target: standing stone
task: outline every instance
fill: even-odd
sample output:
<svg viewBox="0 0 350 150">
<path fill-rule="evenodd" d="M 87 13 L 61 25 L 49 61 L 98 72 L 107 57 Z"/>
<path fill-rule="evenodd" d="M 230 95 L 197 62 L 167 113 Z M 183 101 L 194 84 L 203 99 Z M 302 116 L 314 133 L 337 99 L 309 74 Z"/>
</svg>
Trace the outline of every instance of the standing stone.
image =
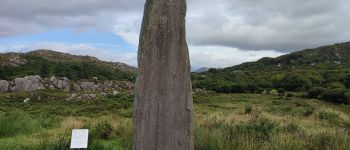
<svg viewBox="0 0 350 150">
<path fill-rule="evenodd" d="M 146 2 L 144 15 L 140 38 L 138 57 L 139 68 L 135 91 L 135 117 L 134 140 L 134 150 L 194 150 L 193 139 L 193 103 L 191 90 L 190 69 L 189 54 L 186 39 L 185 27 L 186 5 L 186 0 L 147 0 Z"/>
</svg>

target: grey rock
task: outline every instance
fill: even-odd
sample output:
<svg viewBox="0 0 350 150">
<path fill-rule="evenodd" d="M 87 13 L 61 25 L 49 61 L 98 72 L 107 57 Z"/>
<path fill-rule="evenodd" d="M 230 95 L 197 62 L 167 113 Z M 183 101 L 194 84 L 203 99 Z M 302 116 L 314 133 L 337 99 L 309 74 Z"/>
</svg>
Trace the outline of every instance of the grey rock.
<svg viewBox="0 0 350 150">
<path fill-rule="evenodd" d="M 68 78 L 64 77 L 63 78 L 51 77 L 49 80 L 54 87 L 58 89 L 60 89 L 66 91 L 70 91 L 70 80 Z"/>
<path fill-rule="evenodd" d="M 82 82 L 81 81 L 80 86 L 83 91 L 96 91 L 101 90 L 100 85 L 101 84 L 96 84 L 93 82 Z"/>
<path fill-rule="evenodd" d="M 23 102 L 24 103 L 29 103 L 31 99 L 30 98 L 26 98 Z"/>
<path fill-rule="evenodd" d="M 115 96 L 120 93 L 117 91 L 113 91 L 113 95 Z"/>
<path fill-rule="evenodd" d="M 103 97 L 105 97 L 109 94 L 103 92 L 99 94 Z"/>
<path fill-rule="evenodd" d="M 190 65 L 188 48 L 186 42 L 185 24 L 186 8 L 186 0 L 147 0 L 146 2 L 143 21 L 141 30 L 138 57 L 138 62 L 139 66 L 135 92 L 135 114 L 134 139 L 133 150 L 194 150 L 193 135 L 193 105 L 190 75 Z"/>
<path fill-rule="evenodd" d="M 5 80 L 0 80 L 0 93 L 3 93 L 8 92 L 9 86 L 9 82 Z"/>
<path fill-rule="evenodd" d="M 43 83 L 42 82 L 42 78 L 40 76 L 36 75 L 32 76 L 27 76 L 23 78 L 18 78 L 13 81 L 11 89 L 13 92 L 28 91 L 33 91 L 43 89 L 45 89 L 45 87 Z"/>
</svg>

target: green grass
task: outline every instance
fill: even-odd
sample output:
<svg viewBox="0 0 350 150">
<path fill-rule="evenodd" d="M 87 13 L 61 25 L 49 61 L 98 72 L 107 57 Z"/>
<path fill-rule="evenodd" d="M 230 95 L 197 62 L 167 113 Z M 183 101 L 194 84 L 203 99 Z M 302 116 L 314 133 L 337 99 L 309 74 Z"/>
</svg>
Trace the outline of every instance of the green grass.
<svg viewBox="0 0 350 150">
<path fill-rule="evenodd" d="M 219 94 L 210 92 L 206 94 L 194 94 L 195 110 L 195 147 L 199 150 L 264 149 L 347 149 L 350 145 L 350 106 L 344 105 L 336 105 L 316 100 L 311 100 L 295 97 L 288 99 L 280 98 L 276 96 L 256 94 Z M 23 99 L 32 94 L 24 93 L 0 95 L 0 149 L 69 149 L 71 129 L 76 128 L 90 128 L 89 143 L 89 149 L 124 150 L 132 149 L 132 112 L 133 95 L 124 92 L 119 95 L 87 101 L 64 101 L 68 93 L 57 91 L 42 91 L 33 94 L 40 95 L 45 98 L 37 102 L 34 95 L 32 101 L 28 104 L 23 104 Z"/>
</svg>

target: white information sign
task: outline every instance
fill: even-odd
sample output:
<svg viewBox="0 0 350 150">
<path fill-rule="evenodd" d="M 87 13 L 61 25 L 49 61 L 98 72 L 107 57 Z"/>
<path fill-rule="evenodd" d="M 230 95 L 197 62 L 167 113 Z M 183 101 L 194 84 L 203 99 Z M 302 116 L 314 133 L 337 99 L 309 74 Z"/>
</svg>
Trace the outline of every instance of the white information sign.
<svg viewBox="0 0 350 150">
<path fill-rule="evenodd" d="M 87 129 L 73 129 L 72 132 L 71 144 L 70 148 L 73 149 L 86 149 L 88 146 L 88 134 L 89 130 Z"/>
</svg>

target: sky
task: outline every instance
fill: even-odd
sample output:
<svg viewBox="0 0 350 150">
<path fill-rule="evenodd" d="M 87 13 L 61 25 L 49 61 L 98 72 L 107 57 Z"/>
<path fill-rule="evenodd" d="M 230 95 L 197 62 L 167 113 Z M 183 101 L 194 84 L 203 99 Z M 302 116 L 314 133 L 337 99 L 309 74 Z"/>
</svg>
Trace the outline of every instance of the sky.
<svg viewBox="0 0 350 150">
<path fill-rule="evenodd" d="M 350 41 L 350 1 L 345 0 L 224 0 L 187 0 L 188 8 L 186 20 L 187 36 L 189 47 L 191 64 L 193 68 L 207 67 L 220 68 L 236 65 L 244 62 L 257 60 L 263 57 L 275 57 L 295 51 L 310 48 L 331 44 Z M 137 55 L 138 41 L 145 0 L 48 0 L 0 0 L 0 53 L 11 52 L 26 52 L 38 49 L 47 49 L 79 55 L 90 55 L 106 61 L 122 62 L 137 67 Z"/>
</svg>

